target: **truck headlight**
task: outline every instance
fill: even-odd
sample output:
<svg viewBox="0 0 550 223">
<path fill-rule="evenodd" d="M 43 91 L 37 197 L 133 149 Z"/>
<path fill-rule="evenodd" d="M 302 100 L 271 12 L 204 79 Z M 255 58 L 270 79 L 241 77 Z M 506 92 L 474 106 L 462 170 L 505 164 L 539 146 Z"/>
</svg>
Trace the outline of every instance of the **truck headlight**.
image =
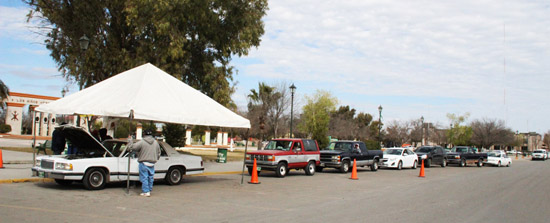
<svg viewBox="0 0 550 223">
<path fill-rule="evenodd" d="M 334 155 L 333 157 L 332 155 L 332 160 L 338 160 L 339 161 L 340 160 L 340 156 L 338 155 Z"/>
<path fill-rule="evenodd" d="M 426 159 L 427 158 L 427 154 L 426 156 L 425 154 L 421 156 L 421 159 Z"/>
<path fill-rule="evenodd" d="M 251 155 L 250 154 L 246 154 L 246 160 L 251 160 Z"/>
<path fill-rule="evenodd" d="M 73 170 L 73 165 L 69 163 L 56 163 L 55 168 L 57 170 Z"/>
<path fill-rule="evenodd" d="M 35 162 L 35 167 L 41 167 L 41 160 L 40 159 L 36 159 Z"/>
<path fill-rule="evenodd" d="M 267 161 L 275 161 L 275 156 L 271 155 L 267 156 Z"/>
<path fill-rule="evenodd" d="M 456 159 L 460 159 L 460 156 L 459 155 L 455 155 L 454 158 Z"/>
</svg>

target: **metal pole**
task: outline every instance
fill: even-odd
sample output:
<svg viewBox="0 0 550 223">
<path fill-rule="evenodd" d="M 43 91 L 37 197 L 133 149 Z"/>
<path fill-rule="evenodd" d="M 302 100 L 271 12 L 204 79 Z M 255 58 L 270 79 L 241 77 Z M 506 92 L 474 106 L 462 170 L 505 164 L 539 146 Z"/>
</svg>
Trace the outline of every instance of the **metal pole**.
<svg viewBox="0 0 550 223">
<path fill-rule="evenodd" d="M 291 115 L 290 130 L 290 136 L 288 137 L 293 138 L 293 104 L 294 92 L 291 92 Z"/>
<path fill-rule="evenodd" d="M 33 130 L 32 129 L 33 135 L 33 141 L 32 145 L 33 151 L 33 168 L 36 164 L 36 151 L 35 147 L 36 141 L 36 129 L 35 112 L 33 108 L 32 114 L 32 118 L 33 126 L 32 124 Z"/>
<path fill-rule="evenodd" d="M 130 152 L 130 148 L 126 148 L 128 149 L 128 161 L 127 178 L 127 185 L 126 192 L 127 196 L 129 194 L 130 180 L 130 160 L 131 162 L 130 156 L 131 156 Z M 131 132 L 131 125 L 133 121 L 134 117 L 134 113 L 133 108 L 130 112 L 129 119 L 130 117 L 129 130 L 129 135 Z M 130 137 L 130 140 L 132 140 L 132 137 Z"/>
<path fill-rule="evenodd" d="M 247 129 L 246 137 L 245 142 L 245 151 L 243 157 L 243 164 L 241 176 L 241 184 L 243 184 L 244 180 L 244 171 L 246 159 L 247 148 L 248 144 L 249 130 L 251 129 Z"/>
</svg>

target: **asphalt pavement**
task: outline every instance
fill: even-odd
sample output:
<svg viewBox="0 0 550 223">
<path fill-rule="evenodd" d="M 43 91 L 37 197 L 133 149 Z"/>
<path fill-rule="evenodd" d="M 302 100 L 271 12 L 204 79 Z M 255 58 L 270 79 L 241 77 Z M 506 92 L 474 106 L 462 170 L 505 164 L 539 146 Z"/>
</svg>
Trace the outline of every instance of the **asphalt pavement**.
<svg viewBox="0 0 550 223">
<path fill-rule="evenodd" d="M 81 184 L 63 186 L 48 182 L 13 184 L 0 184 L 0 222 L 232 222 L 420 222 L 548 222 L 550 215 L 550 193 L 545 193 L 550 182 L 550 161 L 515 160 L 511 167 L 458 167 L 454 165 L 443 168 L 434 166 L 425 170 L 426 178 L 418 177 L 419 170 L 407 169 L 402 170 L 384 169 L 375 172 L 359 167 L 358 174 L 359 180 L 349 180 L 350 174 L 340 174 L 335 170 L 327 169 L 312 176 L 306 176 L 303 170 L 293 170 L 284 178 L 277 178 L 273 172 L 262 171 L 259 178 L 261 184 L 255 185 L 246 183 L 251 177 L 244 175 L 245 184 L 241 184 L 241 176 L 237 174 L 186 177 L 181 185 L 170 186 L 161 182 L 155 183 L 151 197 L 139 197 L 140 188 L 133 188 L 126 196 L 123 183 L 109 184 L 106 189 L 98 191 L 86 191 Z"/>
</svg>

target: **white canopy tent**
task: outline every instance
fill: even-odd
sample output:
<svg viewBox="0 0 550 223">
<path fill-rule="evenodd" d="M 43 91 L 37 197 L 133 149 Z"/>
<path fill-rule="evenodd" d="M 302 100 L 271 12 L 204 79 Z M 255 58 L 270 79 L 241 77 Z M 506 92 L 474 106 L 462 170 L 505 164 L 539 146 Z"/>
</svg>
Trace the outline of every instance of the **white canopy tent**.
<svg viewBox="0 0 550 223">
<path fill-rule="evenodd" d="M 250 128 L 250 121 L 238 115 L 199 91 L 191 87 L 149 63 L 147 63 L 119 74 L 78 92 L 53 102 L 39 106 L 34 110 L 42 112 L 71 115 L 92 115 L 114 117 L 129 117 L 132 110 L 136 120 L 150 120 L 169 123 L 240 128 Z"/>
</svg>

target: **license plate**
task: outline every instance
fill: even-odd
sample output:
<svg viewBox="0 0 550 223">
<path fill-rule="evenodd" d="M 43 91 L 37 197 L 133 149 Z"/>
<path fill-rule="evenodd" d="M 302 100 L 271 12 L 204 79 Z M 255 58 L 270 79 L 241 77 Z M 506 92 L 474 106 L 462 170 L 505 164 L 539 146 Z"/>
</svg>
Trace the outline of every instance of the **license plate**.
<svg viewBox="0 0 550 223">
<path fill-rule="evenodd" d="M 48 178 L 49 177 L 49 173 L 45 172 L 39 172 L 38 176 L 42 178 Z"/>
<path fill-rule="evenodd" d="M 261 171 L 261 167 L 259 166 L 257 166 L 257 171 Z"/>
</svg>

